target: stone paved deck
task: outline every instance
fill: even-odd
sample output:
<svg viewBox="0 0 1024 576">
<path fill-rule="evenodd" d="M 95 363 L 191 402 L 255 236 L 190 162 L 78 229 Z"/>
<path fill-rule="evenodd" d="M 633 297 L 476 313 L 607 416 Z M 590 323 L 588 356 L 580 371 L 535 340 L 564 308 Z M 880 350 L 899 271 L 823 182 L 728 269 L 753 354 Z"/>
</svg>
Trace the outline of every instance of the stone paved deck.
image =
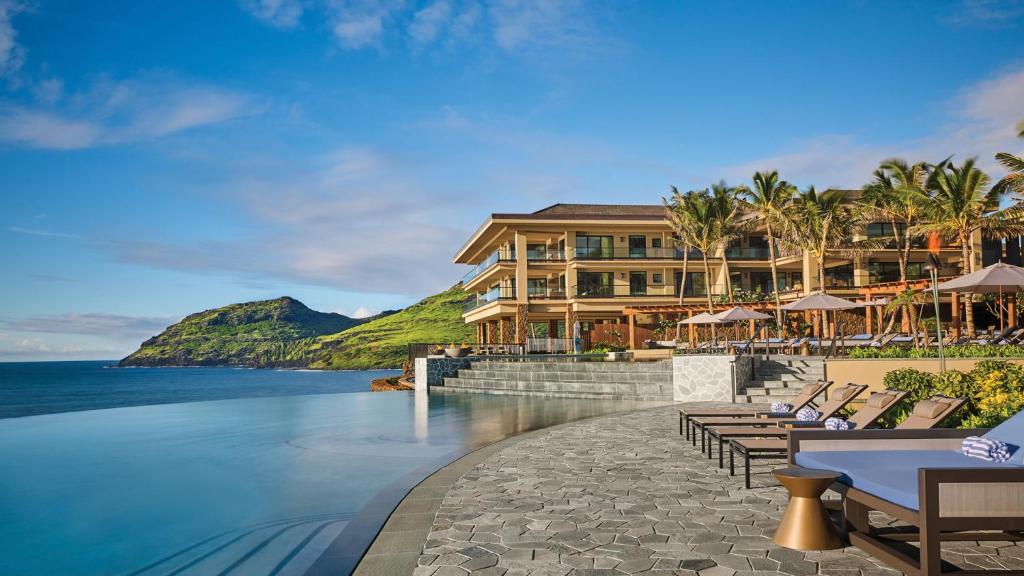
<svg viewBox="0 0 1024 576">
<path fill-rule="evenodd" d="M 742 489 L 742 481 L 731 477 L 678 436 L 677 406 L 595 419 L 535 435 L 496 452 L 465 474 L 444 496 L 415 571 L 415 576 L 580 576 L 667 575 L 736 576 L 779 574 L 845 576 L 898 574 L 853 547 L 835 551 L 806 553 L 778 548 L 770 538 L 784 511 L 787 497 L 763 467 L 753 490 Z M 964 567 L 1024 569 L 1024 546 L 1001 542 L 950 544 L 944 558 Z"/>
</svg>

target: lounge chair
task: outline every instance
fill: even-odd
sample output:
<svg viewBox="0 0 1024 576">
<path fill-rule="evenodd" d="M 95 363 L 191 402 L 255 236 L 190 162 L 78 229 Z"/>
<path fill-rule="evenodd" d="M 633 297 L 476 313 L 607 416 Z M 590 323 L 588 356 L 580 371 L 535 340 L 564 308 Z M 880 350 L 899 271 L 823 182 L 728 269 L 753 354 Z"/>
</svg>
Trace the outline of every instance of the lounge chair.
<svg viewBox="0 0 1024 576">
<path fill-rule="evenodd" d="M 762 410 L 744 410 L 733 408 L 712 408 L 710 409 L 683 409 L 679 410 L 680 426 L 680 436 L 685 434 L 686 440 L 691 440 L 696 446 L 696 437 L 691 432 L 693 418 L 700 417 L 728 417 L 732 418 L 751 417 L 756 417 L 762 414 L 771 414 Z M 795 411 L 806 406 L 823 393 L 832 385 L 832 381 L 821 381 L 805 385 L 797 396 L 788 402 Z"/>
<path fill-rule="evenodd" d="M 893 429 L 927 429 L 936 428 L 946 421 L 964 405 L 965 400 L 961 398 L 950 398 L 942 396 L 935 396 L 918 403 L 907 418 Z M 735 474 L 735 455 L 741 455 L 744 460 L 746 488 L 750 489 L 750 461 L 756 459 L 768 459 L 787 456 L 788 446 L 786 439 L 774 438 L 740 438 L 731 440 L 729 462 L 731 476 Z M 854 430 L 868 429 L 891 410 L 896 408 L 908 392 L 887 389 L 885 392 L 873 393 L 862 408 L 848 419 L 854 424 Z M 887 393 L 899 395 L 894 401 L 888 402 L 880 396 Z M 939 411 L 934 407 L 939 404 Z"/>
<path fill-rule="evenodd" d="M 999 535 L 1024 529 L 1024 413 L 1019 413 L 991 430 L 860 430 L 847 431 L 797 430 L 789 436 L 790 462 L 804 468 L 830 470 L 842 474 L 832 488 L 842 495 L 844 518 L 851 544 L 910 576 L 939 576 L 942 572 L 941 541 L 992 539 L 1015 540 L 1019 535 Z M 969 457 L 959 452 L 962 438 L 981 435 L 1006 442 L 1013 450 L 1009 462 L 997 463 Z M 916 532 L 894 532 L 871 527 L 869 517 L 870 510 L 877 510 L 917 528 Z M 1003 570 L 980 571 L 972 568 L 971 574 L 1020 574 Z M 906 541 L 919 542 L 919 554 L 909 555 Z M 998 531 L 982 535 L 977 531 Z"/>
<path fill-rule="evenodd" d="M 750 437 L 785 437 L 788 432 L 787 426 L 816 426 L 815 422 L 804 422 L 787 418 L 780 419 L 762 418 L 747 419 L 743 418 L 718 426 L 707 424 L 702 426 L 701 442 L 702 450 L 706 444 L 708 458 L 712 458 L 713 440 L 718 441 L 719 451 L 719 467 L 724 467 L 724 444 L 733 438 Z M 829 394 L 828 400 L 816 408 L 820 415 L 816 422 L 822 422 L 838 413 L 864 391 L 869 386 L 850 383 L 833 389 Z"/>
</svg>

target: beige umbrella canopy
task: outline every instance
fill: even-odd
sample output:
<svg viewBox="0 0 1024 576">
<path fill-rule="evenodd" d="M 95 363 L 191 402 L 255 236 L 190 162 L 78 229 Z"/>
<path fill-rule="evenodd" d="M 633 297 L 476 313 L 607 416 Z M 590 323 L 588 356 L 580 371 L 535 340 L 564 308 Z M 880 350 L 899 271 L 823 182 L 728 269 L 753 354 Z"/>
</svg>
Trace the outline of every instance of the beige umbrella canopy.
<svg viewBox="0 0 1024 576">
<path fill-rule="evenodd" d="M 817 292 L 800 299 L 791 303 L 781 306 L 782 310 L 793 311 L 832 310 L 843 310 L 856 308 L 860 305 L 851 301 Z"/>
<path fill-rule="evenodd" d="M 714 324 L 722 322 L 712 315 L 706 312 L 703 312 L 679 322 L 679 324 Z"/>
<path fill-rule="evenodd" d="M 995 293 L 1008 292 L 1024 292 L 1024 268 L 1002 263 L 996 263 L 977 271 L 948 281 L 938 285 L 938 291 L 943 292 Z"/>
<path fill-rule="evenodd" d="M 747 309 L 739 307 L 735 307 L 713 315 L 712 318 L 714 318 L 719 322 L 723 323 L 753 320 L 762 320 L 772 318 L 770 315 Z"/>
</svg>

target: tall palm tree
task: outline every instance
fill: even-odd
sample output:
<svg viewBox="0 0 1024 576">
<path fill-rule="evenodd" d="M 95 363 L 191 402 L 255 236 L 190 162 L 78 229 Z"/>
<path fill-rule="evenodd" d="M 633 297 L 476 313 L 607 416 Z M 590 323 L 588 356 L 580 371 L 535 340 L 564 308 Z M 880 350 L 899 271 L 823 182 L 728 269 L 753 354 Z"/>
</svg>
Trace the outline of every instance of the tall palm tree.
<svg viewBox="0 0 1024 576">
<path fill-rule="evenodd" d="M 804 191 L 797 193 L 786 211 L 785 229 L 782 238 L 783 243 L 795 249 L 799 249 L 815 257 L 817 261 L 819 287 L 822 293 L 826 292 L 825 262 L 829 253 L 838 252 L 852 256 L 861 250 L 853 241 L 853 236 L 862 226 L 862 207 L 846 203 L 844 192 L 837 190 L 827 190 L 819 194 L 812 185 Z M 822 336 L 827 335 L 827 327 L 823 321 Z"/>
<path fill-rule="evenodd" d="M 766 228 L 773 293 L 776 306 L 776 316 L 777 326 L 781 330 L 783 325 L 781 303 L 778 287 L 777 258 L 775 242 L 775 232 L 783 227 L 781 223 L 785 220 L 783 212 L 793 196 L 795 188 L 787 182 L 779 179 L 778 171 L 773 171 L 767 172 L 755 172 L 752 181 L 752 188 L 744 188 L 748 214 L 756 217 L 762 221 Z"/>
<path fill-rule="evenodd" d="M 904 160 L 895 158 L 883 161 L 873 175 L 873 180 L 863 188 L 862 204 L 866 207 L 866 216 L 885 219 L 889 223 L 897 254 L 900 281 L 907 281 L 907 270 L 912 242 L 915 232 L 913 227 L 920 220 L 923 208 L 928 198 L 925 189 L 931 166 L 922 162 L 910 165 Z M 917 325 L 916 307 L 903 305 L 901 309 L 907 325 L 912 327 Z M 918 346 L 917 330 L 913 328 L 912 333 L 915 347 Z"/>
<path fill-rule="evenodd" d="M 958 238 L 961 248 L 961 273 L 966 274 L 976 270 L 976 251 L 972 239 L 977 231 L 987 238 L 1003 238 L 1024 232 L 1020 219 L 1009 213 L 999 210 L 1000 190 L 989 187 L 990 178 L 975 165 L 975 158 L 969 158 L 959 167 L 946 160 L 934 168 L 928 181 L 930 197 L 924 211 L 926 221 L 916 227 L 920 231 L 938 233 L 945 236 Z M 975 329 L 971 294 L 965 294 L 966 310 L 965 318 L 969 336 L 975 335 Z"/>
<path fill-rule="evenodd" d="M 694 235 L 694 222 L 691 217 L 694 213 L 685 204 L 694 192 L 681 193 L 675 186 L 671 186 L 671 202 L 666 198 L 662 198 L 663 204 L 666 209 L 667 218 L 674 231 L 674 243 L 683 250 L 683 267 L 679 285 L 679 304 L 682 305 L 684 301 L 689 262 L 689 257 L 692 246 L 691 242 Z"/>
<path fill-rule="evenodd" d="M 723 246 L 727 247 L 730 242 L 741 237 L 744 230 L 749 227 L 749 222 L 743 218 L 743 211 L 744 205 L 740 199 L 742 187 L 730 187 L 724 180 L 711 186 L 711 198 L 716 216 L 719 242 L 717 248 Z M 722 252 L 722 263 L 723 273 L 726 278 L 727 295 L 730 304 L 733 300 L 733 289 L 728 261 L 727 250 Z"/>
<path fill-rule="evenodd" d="M 709 261 L 709 254 L 713 254 L 726 242 L 732 239 L 727 223 L 731 218 L 729 201 L 720 194 L 716 195 L 707 189 L 681 193 L 674 188 L 672 200 L 662 199 L 669 212 L 669 220 L 678 238 L 677 242 L 686 247 L 696 248 L 702 255 L 708 312 L 713 314 L 714 310 L 711 286 L 711 277 Z"/>
<path fill-rule="evenodd" d="M 1000 194 L 1009 193 L 1014 193 L 1018 195 L 1018 200 L 1024 199 L 1024 157 L 1015 155 L 1005 152 L 1001 152 L 994 155 L 998 162 L 1010 172 L 993 186 L 993 190 Z M 1018 137 L 1024 138 L 1024 120 L 1017 125 Z"/>
</svg>

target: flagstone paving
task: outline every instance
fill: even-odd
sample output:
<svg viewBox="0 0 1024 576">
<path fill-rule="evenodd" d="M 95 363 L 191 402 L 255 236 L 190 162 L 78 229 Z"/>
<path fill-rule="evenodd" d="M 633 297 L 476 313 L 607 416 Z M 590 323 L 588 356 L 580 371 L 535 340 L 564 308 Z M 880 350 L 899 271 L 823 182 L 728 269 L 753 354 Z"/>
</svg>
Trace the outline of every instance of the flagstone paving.
<svg viewBox="0 0 1024 576">
<path fill-rule="evenodd" d="M 622 576 L 628 574 L 651 576 L 710 576 L 787 575 L 866 576 L 898 574 L 854 547 L 825 552 L 800 552 L 774 546 L 770 538 L 785 509 L 787 497 L 763 467 L 755 477 L 761 485 L 746 491 L 738 478 L 731 478 L 678 435 L 678 406 L 599 418 L 534 435 L 493 454 L 459 479 L 444 496 L 413 576 Z M 1024 569 L 1024 546 L 1006 542 L 950 544 L 944 558 L 964 567 Z"/>
</svg>

